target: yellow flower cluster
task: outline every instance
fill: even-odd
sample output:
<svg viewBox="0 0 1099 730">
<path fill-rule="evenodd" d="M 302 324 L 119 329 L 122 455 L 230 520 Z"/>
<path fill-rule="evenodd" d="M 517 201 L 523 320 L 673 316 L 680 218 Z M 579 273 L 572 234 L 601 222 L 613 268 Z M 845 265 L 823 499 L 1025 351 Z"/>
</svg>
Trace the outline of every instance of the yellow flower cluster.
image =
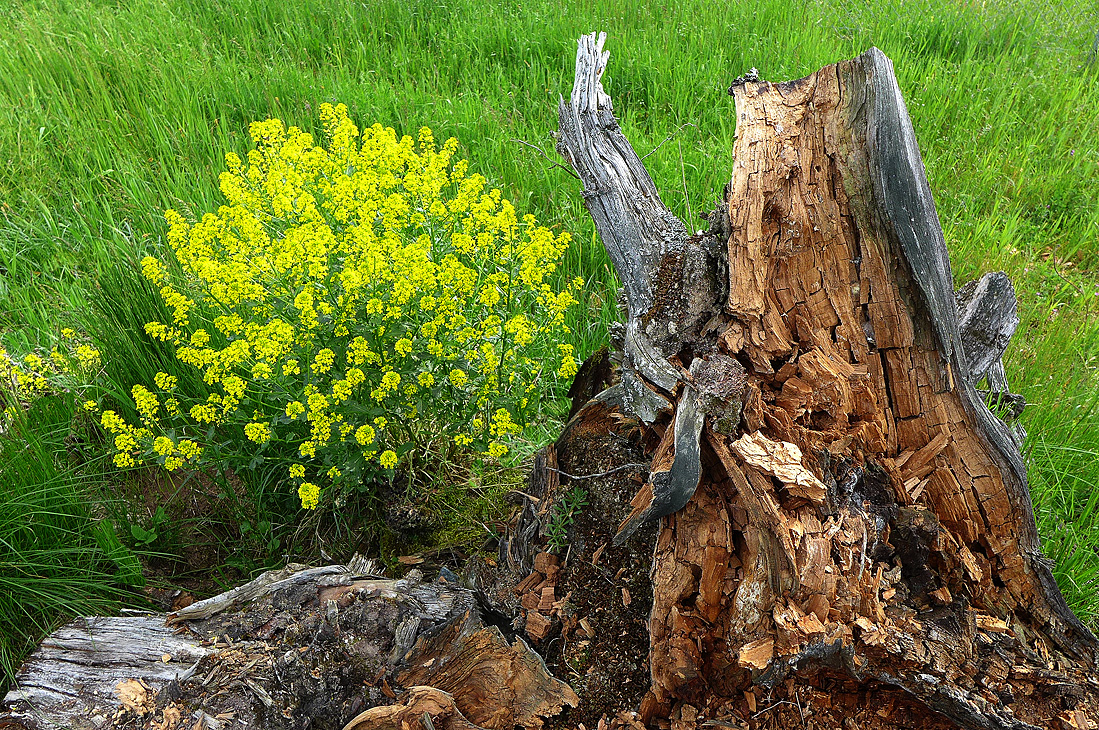
<svg viewBox="0 0 1099 730">
<path fill-rule="evenodd" d="M 29 401 L 34 399 L 48 391 L 50 387 L 49 379 L 46 370 L 46 363 L 36 354 L 28 354 L 21 360 L 13 359 L 4 349 L 0 347 L 0 378 L 5 389 L 11 388 L 16 399 Z"/>
<path fill-rule="evenodd" d="M 320 488 L 316 484 L 309 482 L 303 482 L 299 485 L 298 494 L 303 509 L 314 509 L 318 506 L 320 493 Z"/>
<path fill-rule="evenodd" d="M 549 282 L 569 244 L 569 234 L 556 235 L 527 215 L 520 220 L 512 204 L 455 156 L 457 140 L 437 145 L 430 130 L 421 128 L 417 140 L 376 124 L 361 131 L 347 116 L 346 106 L 324 104 L 319 111 L 329 143 L 318 147 L 310 135 L 273 118 L 250 127 L 254 147 L 244 159 L 229 153 L 219 184 L 227 204 L 193 222 L 167 210 L 168 240 L 185 276 L 174 282 L 165 263 L 150 256 L 140 266 L 172 312 L 171 322 L 149 322 L 145 332 L 174 346 L 180 361 L 199 370 L 215 392 L 185 410 L 203 434 L 211 426 L 237 446 L 236 458 L 248 464 L 260 452 L 289 462 L 303 508 L 317 507 L 322 479 L 360 481 L 378 469 L 393 470 L 416 445 L 447 443 L 473 448 L 493 459 L 508 453 L 506 442 L 520 433 L 531 411 L 530 393 L 540 378 L 568 377 L 577 369 L 571 346 L 559 345 L 580 279 L 555 287 Z M 154 383 L 164 398 L 139 385 L 132 392 L 145 429 L 117 431 L 118 454 L 136 453 L 135 441 L 151 455 L 168 459 L 168 427 L 157 418 L 182 418 L 176 381 L 165 375 Z"/>
<path fill-rule="evenodd" d="M 29 353 L 21 357 L 9 354 L 4 347 L 0 347 L 0 406 L 6 406 L 0 417 L 0 432 L 14 414 L 7 409 L 14 409 L 19 404 L 25 404 L 49 393 L 67 389 L 81 391 L 87 380 L 101 365 L 100 353 L 94 347 L 78 340 L 78 335 L 73 329 L 65 328 L 61 330 L 61 339 L 45 357 L 35 352 Z M 88 411 L 90 402 L 93 409 L 98 407 L 94 401 L 84 401 L 83 408 Z"/>
<path fill-rule="evenodd" d="M 114 463 L 121 468 L 133 467 L 150 454 L 156 458 L 170 471 L 199 463 L 203 450 L 196 441 L 186 438 L 178 438 L 162 432 L 162 424 L 158 418 L 162 404 L 157 395 L 138 383 L 132 388 L 131 395 L 143 425 L 138 427 L 129 424 L 113 410 L 104 410 L 100 417 L 100 423 L 106 432 L 114 435 Z M 169 392 L 177 387 L 178 378 L 159 371 L 153 379 L 160 391 L 169 391 L 165 398 L 164 407 L 169 417 L 181 416 L 177 401 Z M 91 411 L 98 410 L 95 401 L 88 401 L 83 404 L 85 409 Z"/>
</svg>

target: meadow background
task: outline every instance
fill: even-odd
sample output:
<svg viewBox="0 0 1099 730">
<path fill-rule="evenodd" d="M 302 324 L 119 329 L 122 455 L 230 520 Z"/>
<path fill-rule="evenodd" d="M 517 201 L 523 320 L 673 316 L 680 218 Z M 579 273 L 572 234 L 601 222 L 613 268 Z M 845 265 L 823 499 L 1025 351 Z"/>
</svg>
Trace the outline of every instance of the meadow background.
<svg viewBox="0 0 1099 730">
<path fill-rule="evenodd" d="M 145 253 L 166 257 L 164 208 L 200 215 L 221 203 L 217 182 L 226 151 L 247 152 L 249 122 L 274 117 L 316 132 L 321 102 L 344 102 L 361 127 L 377 121 L 413 136 L 426 124 L 440 140 L 455 135 L 463 155 L 524 212 L 575 237 L 562 274 L 588 280 L 572 327 L 580 358 L 606 343 L 617 284 L 583 204 L 578 183 L 520 140 L 552 153 L 558 95 L 570 93 L 577 36 L 606 29 L 611 59 L 604 81 L 625 132 L 645 161 L 668 206 L 686 221 L 711 209 L 727 178 L 735 124 L 728 83 L 753 66 L 768 80 L 793 79 L 876 45 L 891 57 L 919 139 L 959 285 L 989 270 L 1005 270 L 1016 284 L 1022 321 L 1007 362 L 1009 381 L 1030 403 L 1023 417 L 1035 512 L 1048 558 L 1072 608 L 1093 628 L 1099 614 L 1099 109 L 1099 9 L 1091 2 L 916 0 L 765 0 L 735 3 L 538 0 L 300 0 L 291 3 L 266 0 L 30 0 L 0 3 L 0 343 L 11 355 L 50 351 L 66 326 L 88 333 L 104 358 L 94 383 L 71 383 L 26 408 L 0 385 L 0 404 L 16 415 L 0 439 L 0 683 L 39 636 L 68 614 L 140 602 L 144 567 L 154 586 L 211 590 L 310 551 L 327 556 L 385 543 L 372 537 L 369 515 L 350 515 L 304 537 L 296 516 L 266 511 L 262 494 L 280 485 L 198 475 L 172 481 L 152 472 L 115 470 L 98 427 L 78 410 L 77 386 L 90 386 L 124 410 L 129 387 L 163 369 L 187 377 L 168 350 L 148 340 L 141 325 L 165 316 L 156 294 L 140 277 L 138 262 Z M 522 477 L 515 465 L 459 485 L 440 485 L 435 506 L 452 515 L 451 546 L 471 541 L 501 514 L 500 494 Z M 530 436 L 530 450 L 553 437 L 565 412 L 559 392 L 551 392 L 541 429 Z"/>
</svg>

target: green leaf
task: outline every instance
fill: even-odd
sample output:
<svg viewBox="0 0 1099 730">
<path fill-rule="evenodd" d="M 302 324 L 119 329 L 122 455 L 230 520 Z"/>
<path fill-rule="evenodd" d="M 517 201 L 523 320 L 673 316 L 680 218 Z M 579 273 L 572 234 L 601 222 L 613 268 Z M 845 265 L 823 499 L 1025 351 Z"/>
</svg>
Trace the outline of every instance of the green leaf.
<svg viewBox="0 0 1099 730">
<path fill-rule="evenodd" d="M 146 545 L 150 544 L 156 540 L 158 536 L 156 532 L 144 529 L 144 528 L 136 524 L 130 524 L 130 533 L 139 545 Z"/>
</svg>

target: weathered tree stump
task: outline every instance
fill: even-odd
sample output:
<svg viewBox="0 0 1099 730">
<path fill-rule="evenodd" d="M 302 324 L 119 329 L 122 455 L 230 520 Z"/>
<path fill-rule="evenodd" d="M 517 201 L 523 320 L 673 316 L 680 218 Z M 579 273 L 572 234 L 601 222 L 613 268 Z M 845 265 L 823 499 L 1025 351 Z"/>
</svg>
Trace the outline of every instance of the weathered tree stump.
<svg viewBox="0 0 1099 730">
<path fill-rule="evenodd" d="M 947 253 L 917 144 L 889 59 L 876 49 L 793 82 L 736 82 L 737 136 L 724 204 L 705 235 L 694 235 L 664 206 L 646 170 L 620 131 L 600 79 L 609 58 L 595 34 L 581 39 L 571 101 L 561 103 L 558 148 L 584 182 L 584 198 L 626 291 L 628 307 L 620 385 L 574 416 L 570 434 L 627 418 L 650 448 L 651 466 L 614 538 L 620 544 L 642 524 L 659 519 L 651 577 L 649 690 L 640 706 L 643 721 L 663 727 L 910 727 L 1020 728 L 1085 727 L 1099 719 L 1096 639 L 1067 608 L 1040 549 L 1023 462 L 1012 430 L 991 413 L 975 388 L 984 377 L 995 394 L 1007 391 L 1000 358 L 1017 323 L 1010 281 L 998 274 L 954 295 Z M 606 464 L 576 462 L 575 439 L 562 439 L 555 455 L 578 473 L 604 471 Z M 557 590 L 576 590 L 565 575 Z"/>
</svg>

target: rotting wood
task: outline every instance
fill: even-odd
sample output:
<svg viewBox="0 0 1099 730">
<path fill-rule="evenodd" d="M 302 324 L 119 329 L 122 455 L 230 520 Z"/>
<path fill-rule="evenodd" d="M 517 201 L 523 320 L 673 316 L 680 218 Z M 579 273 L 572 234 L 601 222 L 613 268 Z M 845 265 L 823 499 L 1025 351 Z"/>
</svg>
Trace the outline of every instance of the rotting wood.
<svg viewBox="0 0 1099 730">
<path fill-rule="evenodd" d="M 463 716 L 456 706 L 453 696 L 434 687 L 415 686 L 410 688 L 406 697 L 399 702 L 392 705 L 372 708 L 363 712 L 347 723 L 342 730 L 389 730 L 393 728 L 403 728 L 425 730 L 483 730 Z"/>
<path fill-rule="evenodd" d="M 566 706 L 574 706 L 580 701 L 569 686 L 550 677 L 541 658 L 518 637 L 510 644 L 496 626 L 486 627 L 476 614 L 471 613 L 438 632 L 424 636 L 416 647 L 415 656 L 408 663 L 408 668 L 399 674 L 399 681 L 403 686 L 428 685 L 449 693 L 464 716 L 477 725 L 495 730 L 509 730 L 514 727 L 537 728 L 542 726 L 541 718 L 556 715 Z"/>
<path fill-rule="evenodd" d="M 348 566 L 292 567 L 267 573 L 249 584 L 171 614 L 79 620 L 50 635 L 22 667 L 0 713 L 0 723 L 46 729 L 165 728 L 183 718 L 201 717 L 209 728 L 228 716 L 236 724 L 268 728 L 341 728 L 350 721 L 361 730 L 384 718 L 407 718 L 410 711 L 427 712 L 449 730 L 539 728 L 544 718 L 578 702 L 571 688 L 548 674 L 541 658 L 518 637 L 508 641 L 498 627 L 484 624 L 472 592 L 444 582 L 425 582 L 417 570 L 398 580 L 383 579 L 372 562 L 355 560 Z M 404 706 L 389 711 L 394 699 Z"/>
<path fill-rule="evenodd" d="M 873 713 L 877 727 L 1035 728 L 1099 718 L 1096 639 L 1068 609 L 1041 554 L 1016 431 L 990 412 L 976 386 L 983 377 L 994 395 L 1007 392 L 1000 359 L 1017 322 L 1010 281 L 996 273 L 955 293 L 931 191 L 890 61 L 876 49 L 798 80 L 776 84 L 746 79 L 734 85 L 738 134 L 724 203 L 704 235 L 685 238 L 621 133 L 599 79 L 609 60 L 601 33 L 580 40 L 573 97 L 560 105 L 559 149 L 582 178 L 585 200 L 627 293 L 621 409 L 636 420 L 652 455 L 650 478 L 637 492 L 618 539 L 648 520 L 661 518 L 652 569 L 653 603 L 649 622 L 651 691 L 640 706 L 645 722 L 684 728 L 707 722 L 749 723 L 764 715 L 779 726 L 803 723 L 805 700 L 828 706 L 817 726 L 847 727 Z M 723 397 L 700 387 L 695 376 L 720 358 L 742 365 L 743 379 Z M 1045 688 L 1032 677 L 1054 665 L 1076 692 L 1070 696 Z M 749 709 L 746 696 L 770 698 L 766 710 Z M 668 490 L 671 473 L 687 475 Z"/>
<path fill-rule="evenodd" d="M 372 708 L 353 718 L 342 730 L 388 730 L 395 728 L 414 730 L 483 730 L 463 716 L 457 707 L 452 695 L 433 687 L 416 686 L 410 688 L 406 696 L 399 702 L 392 705 Z"/>
</svg>

